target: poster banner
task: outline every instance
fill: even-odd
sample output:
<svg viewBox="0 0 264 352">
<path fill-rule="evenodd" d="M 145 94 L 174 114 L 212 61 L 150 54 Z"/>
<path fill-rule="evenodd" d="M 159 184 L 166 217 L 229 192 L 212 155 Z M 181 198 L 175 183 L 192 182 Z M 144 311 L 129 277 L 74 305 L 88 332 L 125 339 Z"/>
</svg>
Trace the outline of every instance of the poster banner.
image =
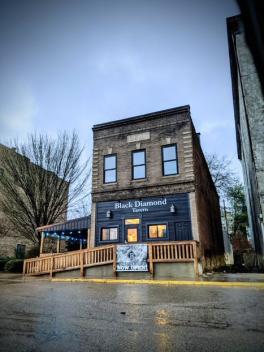
<svg viewBox="0 0 264 352">
<path fill-rule="evenodd" d="M 148 271 L 147 258 L 148 252 L 147 245 L 145 244 L 131 244 L 129 245 L 117 245 L 117 267 L 116 271 Z"/>
</svg>

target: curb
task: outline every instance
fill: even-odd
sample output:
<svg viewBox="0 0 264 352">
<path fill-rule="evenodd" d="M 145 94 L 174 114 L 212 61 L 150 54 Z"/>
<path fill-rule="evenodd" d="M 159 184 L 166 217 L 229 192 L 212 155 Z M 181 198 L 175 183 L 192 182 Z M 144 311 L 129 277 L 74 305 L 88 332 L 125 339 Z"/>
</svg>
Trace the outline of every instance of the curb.
<svg viewBox="0 0 264 352">
<path fill-rule="evenodd" d="M 172 280 L 141 280 L 119 279 L 96 279 L 74 278 L 53 278 L 50 282 L 80 282 L 93 283 L 116 284 L 139 284 L 152 285 L 175 286 L 181 285 L 194 286 L 205 286 L 228 287 L 240 287 L 247 288 L 264 289 L 264 282 L 232 282 L 210 281 L 194 281 Z"/>
</svg>

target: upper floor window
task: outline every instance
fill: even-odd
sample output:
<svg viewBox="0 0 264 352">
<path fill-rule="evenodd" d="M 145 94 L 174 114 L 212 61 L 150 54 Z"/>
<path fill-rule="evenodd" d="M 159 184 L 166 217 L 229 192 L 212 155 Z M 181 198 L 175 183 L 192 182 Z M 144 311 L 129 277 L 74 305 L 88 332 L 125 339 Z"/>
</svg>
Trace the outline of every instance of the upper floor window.
<svg viewBox="0 0 264 352">
<path fill-rule="evenodd" d="M 112 155 L 108 155 L 104 156 L 104 183 L 113 183 L 117 181 L 117 156 L 114 154 L 110 154 Z"/>
<path fill-rule="evenodd" d="M 177 152 L 177 148 L 176 144 L 172 144 L 174 145 L 163 146 L 162 149 L 162 157 L 163 171 L 163 175 L 166 176 L 170 175 L 174 175 L 178 174 L 178 167 Z"/>
<path fill-rule="evenodd" d="M 132 154 L 132 179 L 134 180 L 138 179 L 142 179 L 146 178 L 146 154 L 145 150 L 141 150 L 137 151 L 133 151 Z"/>
</svg>

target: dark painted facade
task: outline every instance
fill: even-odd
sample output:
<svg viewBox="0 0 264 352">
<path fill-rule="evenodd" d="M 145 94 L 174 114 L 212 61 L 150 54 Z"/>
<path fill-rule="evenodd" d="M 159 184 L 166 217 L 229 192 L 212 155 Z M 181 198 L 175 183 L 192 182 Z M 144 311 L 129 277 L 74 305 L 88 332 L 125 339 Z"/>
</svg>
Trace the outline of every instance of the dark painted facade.
<svg viewBox="0 0 264 352">
<path fill-rule="evenodd" d="M 180 193 L 176 195 L 170 195 L 162 197 L 149 197 L 138 199 L 131 199 L 119 201 L 105 202 L 99 202 L 96 206 L 96 245 L 101 245 L 107 243 L 122 243 L 129 242 L 128 235 L 129 229 L 136 229 L 138 234 L 136 242 L 157 241 L 173 241 L 192 240 L 192 235 L 191 222 L 188 193 Z M 163 237 L 149 238 L 148 233 L 149 226 L 154 225 L 165 225 L 166 231 Z M 116 240 L 111 240 L 107 241 L 102 239 L 102 229 L 117 227 L 118 231 L 118 235 Z M 128 222 L 133 219 L 139 222 L 132 224 Z M 110 218 L 106 217 L 109 213 Z"/>
</svg>

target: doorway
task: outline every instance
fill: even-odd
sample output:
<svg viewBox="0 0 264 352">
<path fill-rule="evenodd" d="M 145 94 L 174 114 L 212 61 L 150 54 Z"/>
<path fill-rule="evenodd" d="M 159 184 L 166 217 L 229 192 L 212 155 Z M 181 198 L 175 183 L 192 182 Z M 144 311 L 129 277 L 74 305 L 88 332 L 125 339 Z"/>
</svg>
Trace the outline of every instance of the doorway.
<svg viewBox="0 0 264 352">
<path fill-rule="evenodd" d="M 135 218 L 131 219 L 125 219 L 125 240 L 129 243 L 134 243 L 138 242 L 139 238 L 139 229 L 140 219 L 136 219 Z"/>
<path fill-rule="evenodd" d="M 138 242 L 138 227 L 131 227 L 126 226 L 126 239 L 128 243 L 131 243 Z"/>
</svg>

